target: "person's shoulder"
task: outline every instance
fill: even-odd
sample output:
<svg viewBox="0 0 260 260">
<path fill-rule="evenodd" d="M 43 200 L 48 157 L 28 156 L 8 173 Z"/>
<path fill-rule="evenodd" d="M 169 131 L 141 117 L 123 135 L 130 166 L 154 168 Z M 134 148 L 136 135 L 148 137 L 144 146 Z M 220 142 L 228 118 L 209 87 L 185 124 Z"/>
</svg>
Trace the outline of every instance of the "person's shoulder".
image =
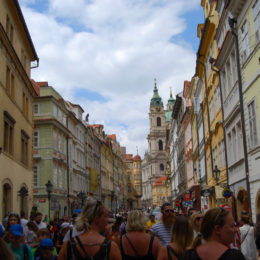
<svg viewBox="0 0 260 260">
<path fill-rule="evenodd" d="M 196 249 L 190 249 L 186 251 L 182 259 L 183 260 L 196 260 L 200 259 L 197 254 L 196 251 Z"/>
</svg>

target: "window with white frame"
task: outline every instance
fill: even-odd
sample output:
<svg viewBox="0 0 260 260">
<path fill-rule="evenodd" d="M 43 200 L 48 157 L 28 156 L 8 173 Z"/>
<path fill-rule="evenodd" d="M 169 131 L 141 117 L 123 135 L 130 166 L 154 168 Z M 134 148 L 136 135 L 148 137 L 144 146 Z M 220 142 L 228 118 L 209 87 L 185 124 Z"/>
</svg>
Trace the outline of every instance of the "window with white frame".
<svg viewBox="0 0 260 260">
<path fill-rule="evenodd" d="M 220 168 L 223 168 L 225 165 L 225 151 L 224 140 L 222 140 L 219 144 L 219 158 Z"/>
<path fill-rule="evenodd" d="M 38 115 L 39 113 L 39 104 L 38 103 L 33 105 L 33 109 L 34 115 Z"/>
<path fill-rule="evenodd" d="M 255 44 L 257 44 L 260 40 L 260 0 L 256 0 L 252 8 L 253 14 L 254 25 L 255 33 Z"/>
<path fill-rule="evenodd" d="M 214 150 L 213 148 L 213 162 L 214 166 L 213 164 L 214 168 L 216 166 L 218 166 L 218 159 L 217 154 L 218 150 L 217 152 L 217 146 Z"/>
<path fill-rule="evenodd" d="M 213 99 L 212 97 L 209 104 L 210 116 L 210 123 L 214 118 L 214 110 L 213 103 Z"/>
<path fill-rule="evenodd" d="M 233 159 L 234 161 L 232 162 L 236 162 L 237 160 L 237 137 L 236 128 L 235 126 L 232 130 L 232 135 L 233 143 L 233 147 L 232 145 L 233 151 L 232 151 L 233 153 Z"/>
<path fill-rule="evenodd" d="M 56 117 L 57 117 L 57 109 L 56 105 L 53 104 L 53 116 Z"/>
<path fill-rule="evenodd" d="M 34 165 L 34 169 L 33 167 L 34 172 L 34 176 L 33 181 L 34 187 L 38 187 L 39 185 L 39 166 L 38 165 Z"/>
<path fill-rule="evenodd" d="M 246 60 L 250 53 L 250 40 L 249 31 L 249 27 L 247 19 L 246 19 L 243 24 L 241 28 L 241 59 L 243 64 Z"/>
<path fill-rule="evenodd" d="M 220 91 L 220 87 L 218 85 L 217 88 L 216 88 L 214 93 L 215 103 L 215 107 L 217 113 L 219 109 L 220 109 L 221 105 Z"/>
<path fill-rule="evenodd" d="M 256 120 L 255 103 L 254 99 L 248 106 L 249 118 L 249 144 L 250 148 L 255 147 L 257 144 L 257 129 L 256 124 L 257 126 Z"/>
<path fill-rule="evenodd" d="M 39 130 L 37 129 L 34 130 L 34 135 L 33 144 L 35 148 L 39 147 Z"/>
<path fill-rule="evenodd" d="M 58 175 L 57 169 L 57 165 L 55 163 L 53 166 L 53 185 L 57 187 L 58 178 L 57 174 Z"/>
<path fill-rule="evenodd" d="M 231 164 L 233 160 L 232 151 L 232 142 L 231 133 L 228 133 L 228 145 L 227 149 L 228 149 L 229 162 L 231 162 Z"/>
</svg>

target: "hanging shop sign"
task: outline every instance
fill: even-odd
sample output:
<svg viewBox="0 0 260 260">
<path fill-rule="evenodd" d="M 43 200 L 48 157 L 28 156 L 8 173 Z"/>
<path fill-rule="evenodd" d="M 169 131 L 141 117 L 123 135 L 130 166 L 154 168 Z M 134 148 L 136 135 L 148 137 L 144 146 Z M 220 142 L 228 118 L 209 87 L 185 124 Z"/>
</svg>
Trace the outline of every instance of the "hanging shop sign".
<svg viewBox="0 0 260 260">
<path fill-rule="evenodd" d="M 181 201 L 177 200 L 175 202 L 175 207 L 180 207 L 180 202 Z"/>
<path fill-rule="evenodd" d="M 223 194 L 222 192 L 223 197 L 228 198 L 230 198 L 232 194 L 232 192 L 230 188 L 227 188 L 223 189 Z"/>
<path fill-rule="evenodd" d="M 190 193 L 186 193 L 185 195 L 184 193 L 184 197 L 185 201 L 190 201 L 191 198 Z"/>
</svg>

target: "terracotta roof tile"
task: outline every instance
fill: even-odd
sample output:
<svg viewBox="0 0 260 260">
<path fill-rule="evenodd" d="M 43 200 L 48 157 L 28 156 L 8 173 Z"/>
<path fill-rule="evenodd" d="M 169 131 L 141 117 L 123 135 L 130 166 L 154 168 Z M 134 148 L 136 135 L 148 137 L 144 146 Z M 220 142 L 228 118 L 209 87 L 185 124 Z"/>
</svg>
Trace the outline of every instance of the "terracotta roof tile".
<svg viewBox="0 0 260 260">
<path fill-rule="evenodd" d="M 154 182 L 153 186 L 154 185 L 155 186 L 159 186 L 164 185 L 162 184 L 166 181 L 167 177 L 165 176 L 163 176 L 159 178 Z"/>
</svg>

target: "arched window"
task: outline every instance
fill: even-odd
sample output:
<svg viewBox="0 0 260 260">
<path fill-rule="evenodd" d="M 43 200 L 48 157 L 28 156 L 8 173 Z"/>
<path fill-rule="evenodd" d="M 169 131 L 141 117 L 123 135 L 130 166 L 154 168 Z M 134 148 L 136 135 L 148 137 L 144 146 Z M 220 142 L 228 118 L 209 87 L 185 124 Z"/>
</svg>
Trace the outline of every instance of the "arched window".
<svg viewBox="0 0 260 260">
<path fill-rule="evenodd" d="M 160 164 L 160 171 L 164 171 L 164 165 L 162 164 Z"/>
<path fill-rule="evenodd" d="M 159 150 L 162 151 L 163 149 L 163 143 L 160 139 L 158 145 L 159 143 Z"/>
<path fill-rule="evenodd" d="M 161 126 L 161 118 L 159 117 L 157 117 L 157 126 Z"/>
</svg>

